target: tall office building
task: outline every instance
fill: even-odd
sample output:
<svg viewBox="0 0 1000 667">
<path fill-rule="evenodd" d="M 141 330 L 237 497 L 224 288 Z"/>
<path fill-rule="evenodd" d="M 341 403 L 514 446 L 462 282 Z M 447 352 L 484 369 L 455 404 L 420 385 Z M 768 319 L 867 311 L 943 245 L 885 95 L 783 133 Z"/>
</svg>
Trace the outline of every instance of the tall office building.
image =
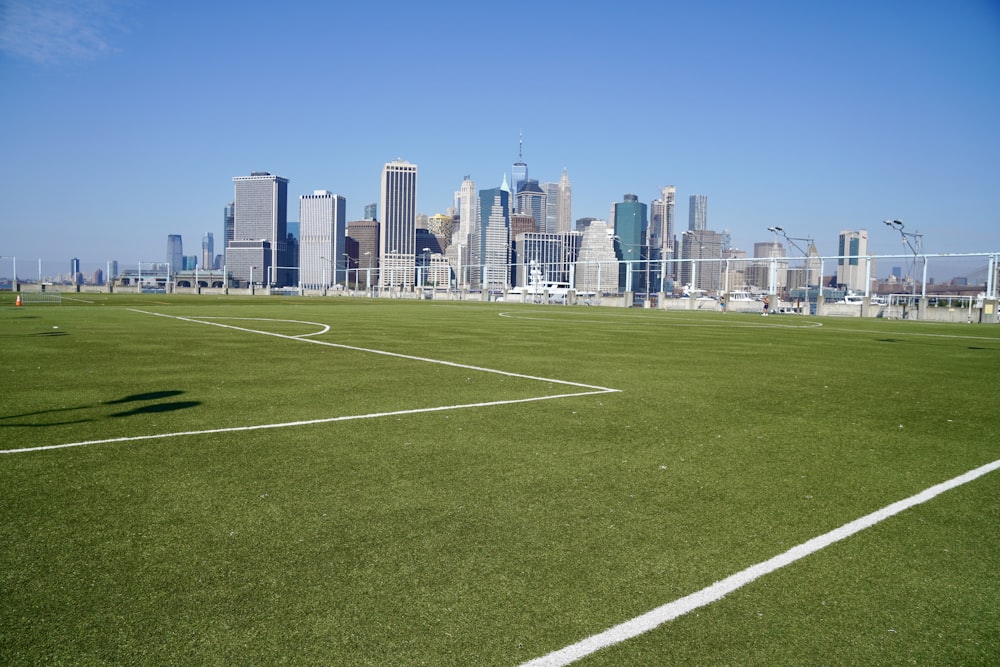
<svg viewBox="0 0 1000 667">
<path fill-rule="evenodd" d="M 546 203 L 546 196 L 536 180 L 528 179 L 515 194 L 514 208 L 517 212 L 529 215 L 535 220 L 536 230 L 541 233 L 545 225 Z"/>
<path fill-rule="evenodd" d="M 662 187 L 660 198 L 652 202 L 650 208 L 650 227 L 649 231 L 652 259 L 674 259 L 675 209 L 676 188 L 672 185 Z"/>
<path fill-rule="evenodd" d="M 527 232 L 514 237 L 518 251 L 516 285 L 526 285 L 530 283 L 532 263 L 540 270 L 542 280 L 550 282 L 570 283 L 572 269 L 579 258 L 583 233 L 573 232 L 550 234 Z"/>
<path fill-rule="evenodd" d="M 564 169 L 557 187 L 557 208 L 556 212 L 557 222 L 557 233 L 564 234 L 568 233 L 572 231 L 572 190 L 570 180 L 566 169 Z"/>
<path fill-rule="evenodd" d="M 523 135 L 519 135 L 519 150 L 518 161 L 512 165 L 511 182 L 515 194 L 519 192 L 524 184 L 528 179 L 528 166 L 523 160 Z"/>
<path fill-rule="evenodd" d="M 229 202 L 225 207 L 224 214 L 223 250 L 227 247 L 230 241 L 234 240 L 235 230 L 235 202 Z"/>
<path fill-rule="evenodd" d="M 841 231 L 839 235 L 839 245 L 837 265 L 837 283 L 849 289 L 861 292 L 866 291 L 868 277 L 875 275 L 874 264 L 869 273 L 868 242 L 868 235 L 866 229 L 857 231 Z"/>
<path fill-rule="evenodd" d="M 413 287 L 415 277 L 415 251 L 417 165 L 398 159 L 383 165 L 380 208 L 382 212 L 380 235 L 380 256 L 381 260 L 380 287 L 400 286 Z"/>
<path fill-rule="evenodd" d="M 183 254 L 182 239 L 181 235 L 172 234 L 167 237 L 167 244 L 166 261 L 169 265 L 169 272 L 173 274 L 183 270 Z"/>
<path fill-rule="evenodd" d="M 508 268 L 510 263 L 510 190 L 504 174 L 502 185 L 496 188 L 479 191 L 480 212 L 478 223 L 470 241 L 472 251 L 470 259 L 473 266 L 474 278 L 478 277 L 478 285 L 483 289 L 505 289 L 509 284 Z"/>
<path fill-rule="evenodd" d="M 702 231 L 707 229 L 707 196 L 695 194 L 690 196 L 689 201 L 689 220 L 688 229 L 691 231 Z"/>
<path fill-rule="evenodd" d="M 575 286 L 578 291 L 594 292 L 598 295 L 608 292 L 616 292 L 618 288 L 618 265 L 613 238 L 613 231 L 604 220 L 593 220 L 582 229 L 580 256 L 580 262 L 575 273 Z"/>
<path fill-rule="evenodd" d="M 723 287 L 722 273 L 723 257 L 723 235 L 711 230 L 689 230 L 681 235 L 681 259 L 679 277 L 681 283 L 695 289 L 710 292 L 720 292 Z"/>
<path fill-rule="evenodd" d="M 214 263 L 215 259 L 214 246 L 214 238 L 212 232 L 206 232 L 202 240 L 201 267 L 206 270 L 211 270 L 215 268 Z"/>
<path fill-rule="evenodd" d="M 614 204 L 614 233 L 616 237 L 616 254 L 621 263 L 619 267 L 619 290 L 625 293 L 630 287 L 632 291 L 645 291 L 648 253 L 647 236 L 648 231 L 647 206 L 639 201 L 635 194 L 625 194 L 622 202 Z"/>
<path fill-rule="evenodd" d="M 264 172 L 252 172 L 250 176 L 234 177 L 234 238 L 227 246 L 227 269 L 235 281 L 240 282 L 248 281 L 253 272 L 254 281 L 279 287 L 293 282 L 294 268 L 287 266 L 287 179 Z"/>
<path fill-rule="evenodd" d="M 377 203 L 370 203 L 365 205 L 364 210 L 364 220 L 377 220 L 377 210 L 378 206 Z"/>
<path fill-rule="evenodd" d="M 545 209 L 544 220 L 539 222 L 540 233 L 558 233 L 559 209 L 559 183 L 542 183 L 540 186 L 545 195 Z"/>
<path fill-rule="evenodd" d="M 356 245 L 356 260 L 355 265 L 359 272 L 358 279 L 365 281 L 366 288 L 378 283 L 379 222 L 375 220 L 350 221 L 347 226 L 347 235 Z"/>
<path fill-rule="evenodd" d="M 453 238 L 453 242 L 467 247 L 468 239 L 475 225 L 477 213 L 477 194 L 475 188 L 475 183 L 471 180 L 470 176 L 466 175 L 461 185 L 459 192 L 458 210 L 459 214 L 459 228 L 457 238 Z"/>
<path fill-rule="evenodd" d="M 324 289 L 339 283 L 346 284 L 350 261 L 346 246 L 346 201 L 344 197 L 325 190 L 315 190 L 312 195 L 301 195 L 299 199 L 299 252 L 300 284 L 304 287 L 315 289 Z"/>
</svg>

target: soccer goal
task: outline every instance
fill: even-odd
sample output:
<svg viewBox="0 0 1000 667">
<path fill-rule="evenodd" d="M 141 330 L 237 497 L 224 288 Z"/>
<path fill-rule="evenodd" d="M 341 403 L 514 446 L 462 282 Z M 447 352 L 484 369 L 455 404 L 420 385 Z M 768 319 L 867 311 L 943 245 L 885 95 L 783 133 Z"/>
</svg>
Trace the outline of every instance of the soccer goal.
<svg viewBox="0 0 1000 667">
<path fill-rule="evenodd" d="M 20 294 L 22 303 L 25 305 L 48 304 L 62 304 L 62 293 L 58 291 L 50 290 L 42 292 L 24 292 Z"/>
</svg>

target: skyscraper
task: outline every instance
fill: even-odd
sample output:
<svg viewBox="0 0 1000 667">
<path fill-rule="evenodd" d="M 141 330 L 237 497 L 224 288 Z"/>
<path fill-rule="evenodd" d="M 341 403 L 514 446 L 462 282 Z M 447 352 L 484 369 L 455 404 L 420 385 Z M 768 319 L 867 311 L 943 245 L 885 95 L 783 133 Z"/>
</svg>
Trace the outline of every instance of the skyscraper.
<svg viewBox="0 0 1000 667">
<path fill-rule="evenodd" d="M 380 255 L 381 259 L 380 286 L 385 287 L 397 286 L 412 287 L 415 279 L 415 238 L 417 166 L 401 159 L 384 164 L 382 175 L 380 207 L 383 215 L 380 232 Z"/>
<path fill-rule="evenodd" d="M 530 215 L 535 222 L 536 232 L 542 232 L 545 224 L 546 196 L 536 180 L 528 179 L 521 186 L 515 195 L 515 208 L 517 212 Z"/>
<path fill-rule="evenodd" d="M 722 263 L 722 235 L 712 230 L 689 230 L 681 235 L 681 258 L 688 261 L 681 261 L 679 275 L 681 283 L 695 289 L 716 292 L 723 288 L 721 277 Z"/>
<path fill-rule="evenodd" d="M 299 252 L 300 282 L 305 288 L 322 289 L 342 282 L 346 285 L 349 262 L 346 246 L 346 198 L 324 190 L 315 190 L 313 195 L 300 195 L 299 230 Z"/>
<path fill-rule="evenodd" d="M 650 234 L 653 259 L 663 258 L 669 260 L 674 258 L 675 208 L 676 187 L 672 185 L 661 187 L 661 197 L 653 201 L 650 208 Z"/>
<path fill-rule="evenodd" d="M 520 191 L 525 182 L 528 180 L 528 166 L 523 160 L 523 135 L 519 135 L 519 150 L 518 161 L 512 165 L 511 182 L 515 194 Z"/>
<path fill-rule="evenodd" d="M 702 231 L 707 229 L 707 196 L 695 194 L 690 196 L 689 201 L 689 222 L 688 229 L 691 231 Z"/>
<path fill-rule="evenodd" d="M 202 240 L 201 267 L 206 270 L 211 270 L 215 268 L 214 265 L 215 256 L 214 249 L 214 238 L 212 232 L 206 232 Z"/>
<path fill-rule="evenodd" d="M 229 202 L 224 209 L 224 223 L 223 246 L 223 251 L 227 247 L 230 241 L 234 240 L 235 228 L 235 202 Z"/>
<path fill-rule="evenodd" d="M 550 182 L 539 185 L 545 194 L 545 209 L 544 220 L 539 221 L 540 233 L 557 233 L 558 229 L 559 189 L 559 183 Z"/>
<path fill-rule="evenodd" d="M 181 235 L 173 234 L 169 234 L 167 240 L 167 246 L 166 261 L 169 265 L 169 271 L 172 275 L 183 270 L 183 256 L 182 239 Z"/>
<path fill-rule="evenodd" d="M 628 291 L 645 291 L 645 274 L 648 249 L 647 240 L 648 225 L 647 218 L 647 206 L 639 201 L 635 194 L 625 194 L 622 202 L 614 204 L 614 233 L 616 237 L 616 255 L 621 262 L 619 269 L 619 290 L 623 292 Z"/>
<path fill-rule="evenodd" d="M 556 228 L 557 233 L 565 234 L 572 231 L 572 192 L 570 180 L 566 169 L 564 167 L 563 172 L 557 187 L 557 208 L 556 213 L 557 221 Z"/>
<path fill-rule="evenodd" d="M 366 288 L 378 283 L 378 263 L 377 259 L 379 246 L 379 223 L 375 220 L 361 220 L 348 223 L 347 230 L 348 237 L 353 240 L 356 245 L 356 266 L 359 270 L 358 280 L 365 281 Z"/>
<path fill-rule="evenodd" d="M 377 220 L 377 210 L 378 206 L 377 203 L 370 203 L 365 205 L 364 210 L 364 220 Z"/>
<path fill-rule="evenodd" d="M 287 179 L 264 172 L 252 172 L 250 176 L 234 178 L 234 239 L 227 246 L 227 269 L 235 280 L 241 281 L 249 279 L 252 270 L 255 274 L 254 282 L 261 282 L 276 286 L 282 286 L 290 282 L 289 269 L 286 265 L 287 207 Z"/>
<path fill-rule="evenodd" d="M 858 231 L 841 231 L 839 235 L 839 247 L 837 265 L 837 283 L 844 286 L 848 289 L 864 292 L 867 286 L 866 282 L 867 278 L 874 275 L 874 265 L 869 273 L 868 242 L 868 235 L 866 229 Z"/>
<path fill-rule="evenodd" d="M 508 267 L 510 263 L 510 190 L 504 174 L 502 185 L 496 188 L 479 191 L 480 212 L 478 224 L 470 242 L 473 252 L 470 260 L 479 279 L 479 286 L 483 289 L 505 289 L 509 284 Z"/>
</svg>

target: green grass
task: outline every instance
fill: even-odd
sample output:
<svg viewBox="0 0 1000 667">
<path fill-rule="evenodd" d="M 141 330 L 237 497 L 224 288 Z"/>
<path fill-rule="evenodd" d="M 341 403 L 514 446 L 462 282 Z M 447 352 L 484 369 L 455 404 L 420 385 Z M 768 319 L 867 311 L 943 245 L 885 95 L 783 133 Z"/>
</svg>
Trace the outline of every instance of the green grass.
<svg viewBox="0 0 1000 667">
<path fill-rule="evenodd" d="M 70 664 L 517 665 L 644 613 L 939 482 L 1000 458 L 1000 328 L 986 326 L 448 302 L 142 295 L 80 295 L 91 301 L 19 308 L 0 300 L 0 450 L 180 432 L 195 434 L 0 455 L 0 664 Z M 1000 651 L 1000 475 L 991 473 L 748 585 L 727 598 L 580 661 L 585 665 L 712 664 L 990 664 Z M 315 321 L 331 329 L 310 339 L 617 389 L 615 393 L 257 430 L 197 433 L 219 429 L 583 392 L 577 387 L 351 350 L 143 314 L 134 309 L 209 320 L 289 336 L 316 333 Z"/>
</svg>

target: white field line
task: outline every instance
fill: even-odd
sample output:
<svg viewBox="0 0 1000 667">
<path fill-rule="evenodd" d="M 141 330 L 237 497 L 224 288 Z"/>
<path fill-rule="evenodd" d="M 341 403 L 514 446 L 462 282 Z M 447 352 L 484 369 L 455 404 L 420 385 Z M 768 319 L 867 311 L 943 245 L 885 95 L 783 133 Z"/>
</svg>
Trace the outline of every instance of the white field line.
<svg viewBox="0 0 1000 667">
<path fill-rule="evenodd" d="M 522 664 L 521 667 L 562 667 L 603 649 L 643 634 L 692 611 L 714 602 L 765 575 L 771 573 L 917 505 L 927 502 L 940 494 L 972 481 L 1000 468 L 999 459 L 929 488 L 915 495 L 887 506 L 792 548 L 768 560 L 749 567 L 701 590 L 662 606 L 573 644 Z"/>
<path fill-rule="evenodd" d="M 0 450 L 0 454 L 14 454 L 118 442 L 125 442 L 160 439 L 175 437 L 291 427 L 363 419 L 371 419 L 391 416 L 504 405 L 617 392 L 621 390 L 555 379 L 527 375 L 433 359 L 315 340 L 299 336 L 292 336 L 196 319 L 131 309 L 136 312 L 201 324 L 276 337 L 284 339 L 425 362 L 472 370 L 581 388 L 586 391 L 495 401 L 450 405 L 356 415 L 352 415 L 287 422 L 135 436 L 131 436 L 4 450 Z M 322 328 L 326 326 L 318 323 L 289 320 L 278 320 L 313 325 Z M 237 319 L 258 319 L 254 318 L 232 318 Z"/>
<path fill-rule="evenodd" d="M 370 419 L 393 416 L 514 404 L 608 393 L 621 390 L 598 390 L 564 394 L 465 404 L 459 404 L 355 415 L 351 415 L 278 423 L 218 428 L 202 430 L 122 437 L 6 450 L 0 450 L 0 454 L 14 454 L 109 443 L 162 439 L 177 437 L 283 428 L 364 419 Z"/>
<path fill-rule="evenodd" d="M 386 351 L 347 345 L 252 329 L 198 319 L 164 314 L 134 309 L 128 309 L 135 312 L 206 325 L 214 326 L 263 335 L 338 348 L 405 359 L 506 376 L 559 384 L 593 390 L 597 393 L 604 393 L 616 392 L 620 390 L 569 381 L 522 374 L 453 362 Z M 299 322 L 322 327 L 322 324 L 310 322 Z"/>
</svg>

